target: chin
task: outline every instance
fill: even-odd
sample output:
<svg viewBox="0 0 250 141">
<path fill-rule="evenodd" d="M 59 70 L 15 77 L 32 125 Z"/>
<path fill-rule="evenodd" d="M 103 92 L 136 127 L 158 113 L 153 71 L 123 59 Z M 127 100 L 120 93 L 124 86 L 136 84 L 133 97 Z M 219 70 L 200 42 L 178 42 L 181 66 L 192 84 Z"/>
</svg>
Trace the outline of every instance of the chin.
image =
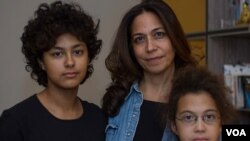
<svg viewBox="0 0 250 141">
<path fill-rule="evenodd" d="M 75 89 L 79 87 L 80 83 L 81 82 L 73 82 L 75 83 L 70 82 L 72 83 L 67 83 L 61 86 L 62 88 L 67 89 Z"/>
</svg>

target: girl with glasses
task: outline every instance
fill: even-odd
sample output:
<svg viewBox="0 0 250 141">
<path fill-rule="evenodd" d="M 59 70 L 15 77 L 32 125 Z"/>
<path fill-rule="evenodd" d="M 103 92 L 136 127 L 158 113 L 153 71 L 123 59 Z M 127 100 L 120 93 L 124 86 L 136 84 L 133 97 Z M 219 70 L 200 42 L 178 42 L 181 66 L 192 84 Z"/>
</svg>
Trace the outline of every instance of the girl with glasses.
<svg viewBox="0 0 250 141">
<path fill-rule="evenodd" d="M 220 138 L 220 134 L 222 129 L 222 125 L 231 122 L 234 117 L 236 113 L 232 105 L 226 96 L 226 88 L 225 88 L 222 80 L 216 75 L 203 68 L 187 67 L 179 71 L 173 81 L 173 85 L 168 105 L 168 114 L 164 115 L 168 122 L 170 127 L 180 141 L 206 140 L 213 141 L 218 141 Z"/>
</svg>

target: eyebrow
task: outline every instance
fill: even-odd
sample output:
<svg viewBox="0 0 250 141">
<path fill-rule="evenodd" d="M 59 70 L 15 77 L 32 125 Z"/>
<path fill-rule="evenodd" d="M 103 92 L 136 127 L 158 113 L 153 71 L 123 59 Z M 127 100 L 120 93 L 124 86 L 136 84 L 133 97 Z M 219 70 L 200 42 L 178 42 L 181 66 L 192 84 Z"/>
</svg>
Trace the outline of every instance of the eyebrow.
<svg viewBox="0 0 250 141">
<path fill-rule="evenodd" d="M 166 30 L 162 27 L 159 27 L 152 30 L 154 32 L 161 29 Z"/>
<path fill-rule="evenodd" d="M 219 111 L 215 109 L 209 109 L 205 111 L 204 110 L 203 114 L 209 112 L 214 112 L 219 113 Z M 178 114 L 181 114 L 188 113 L 195 114 L 193 111 L 187 110 L 185 111 L 183 111 Z"/>
<path fill-rule="evenodd" d="M 165 30 L 163 27 L 158 27 L 154 29 L 150 32 L 154 32 L 162 29 Z M 131 37 L 142 35 L 145 35 L 141 33 L 134 33 L 136 34 L 132 34 Z"/>
<path fill-rule="evenodd" d="M 63 50 L 63 48 L 55 46 L 56 47 L 52 47 L 51 50 Z"/>
<path fill-rule="evenodd" d="M 77 48 L 83 46 L 83 44 L 79 43 L 80 44 L 76 44 L 70 47 L 70 48 L 74 48 L 72 49 Z M 55 46 L 50 49 L 57 50 L 63 50 L 63 47 L 57 46 Z"/>
</svg>

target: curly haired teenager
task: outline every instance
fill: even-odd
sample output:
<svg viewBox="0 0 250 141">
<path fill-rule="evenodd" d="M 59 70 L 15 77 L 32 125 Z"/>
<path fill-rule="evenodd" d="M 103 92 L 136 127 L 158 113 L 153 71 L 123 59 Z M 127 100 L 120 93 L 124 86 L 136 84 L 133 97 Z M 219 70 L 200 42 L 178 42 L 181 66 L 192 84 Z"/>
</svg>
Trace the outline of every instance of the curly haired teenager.
<svg viewBox="0 0 250 141">
<path fill-rule="evenodd" d="M 166 106 L 167 113 L 165 111 L 163 116 L 172 130 L 176 134 L 180 141 L 188 141 L 201 140 L 218 141 L 220 138 L 221 130 L 223 124 L 232 123 L 237 117 L 237 113 L 231 102 L 229 100 L 226 95 L 226 88 L 222 79 L 205 68 L 203 67 L 187 67 L 177 73 L 173 83 L 171 94 L 169 98 L 169 102 Z"/>
<path fill-rule="evenodd" d="M 30 73 L 32 78 L 40 85 L 44 86 L 44 90 L 33 95 L 25 100 L 6 110 L 2 114 L 0 120 L 0 141 L 82 141 L 86 140 L 100 141 L 105 140 L 105 129 L 107 118 L 101 109 L 96 105 L 82 100 L 77 96 L 79 85 L 83 83 L 90 76 L 94 69 L 92 62 L 100 51 L 102 43 L 97 37 L 98 29 L 98 25 L 93 22 L 92 17 L 87 14 L 77 3 L 66 3 L 57 1 L 50 4 L 42 3 L 35 12 L 34 18 L 30 19 L 28 23 L 25 27 L 21 38 L 22 44 L 22 51 L 26 59 L 26 70 Z"/>
</svg>

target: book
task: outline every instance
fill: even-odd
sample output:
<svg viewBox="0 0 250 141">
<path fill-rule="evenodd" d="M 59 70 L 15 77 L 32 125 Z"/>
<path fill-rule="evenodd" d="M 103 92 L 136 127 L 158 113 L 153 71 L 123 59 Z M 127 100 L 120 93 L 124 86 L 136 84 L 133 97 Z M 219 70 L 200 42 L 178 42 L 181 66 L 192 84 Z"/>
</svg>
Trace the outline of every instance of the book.
<svg viewBox="0 0 250 141">
<path fill-rule="evenodd" d="M 244 98 L 244 108 L 250 109 L 250 76 L 242 76 L 241 79 L 242 83 L 242 87 Z"/>
<path fill-rule="evenodd" d="M 250 64 L 241 64 L 243 65 L 237 64 L 238 65 L 225 64 L 224 67 L 224 79 L 226 87 L 230 90 L 228 92 L 228 97 L 229 99 L 236 108 L 239 109 L 250 108 L 250 68 Z"/>
</svg>

